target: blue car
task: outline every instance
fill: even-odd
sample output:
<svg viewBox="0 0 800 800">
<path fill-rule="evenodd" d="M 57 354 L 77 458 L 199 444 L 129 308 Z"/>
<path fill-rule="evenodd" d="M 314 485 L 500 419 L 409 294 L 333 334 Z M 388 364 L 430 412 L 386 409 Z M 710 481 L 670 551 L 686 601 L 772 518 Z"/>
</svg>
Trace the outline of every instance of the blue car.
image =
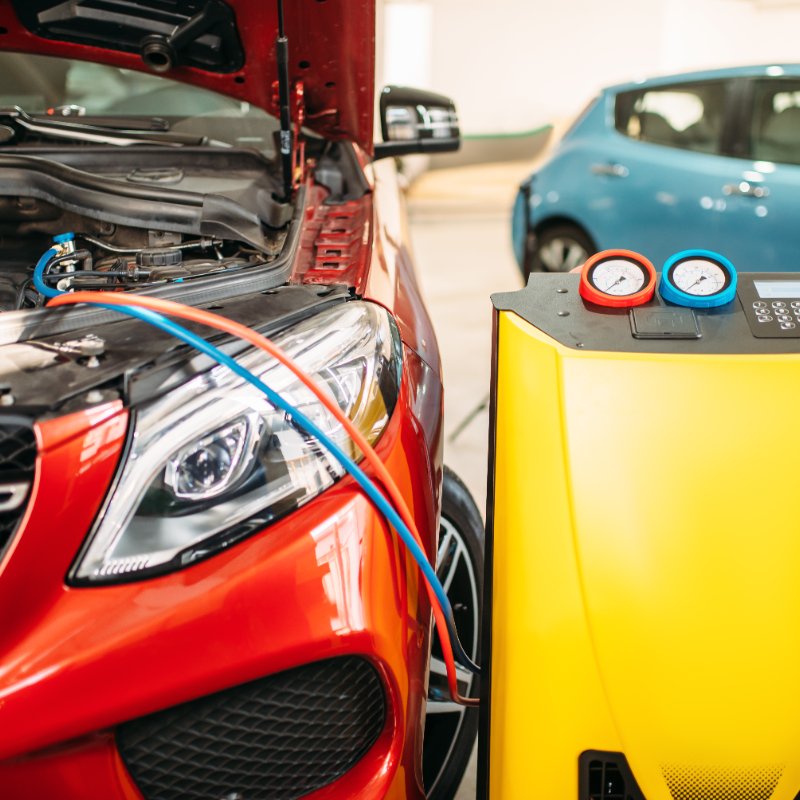
<svg viewBox="0 0 800 800">
<path fill-rule="evenodd" d="M 513 211 L 513 240 L 516 257 L 525 277 L 532 271 L 565 271 L 583 263 L 590 254 L 607 248 L 628 248 L 644 254 L 659 268 L 671 254 L 686 248 L 704 248 L 726 254 L 741 271 L 800 271 L 800 65 L 773 65 L 698 72 L 615 86 L 602 91 L 579 117 L 547 162 L 521 185 Z"/>
</svg>

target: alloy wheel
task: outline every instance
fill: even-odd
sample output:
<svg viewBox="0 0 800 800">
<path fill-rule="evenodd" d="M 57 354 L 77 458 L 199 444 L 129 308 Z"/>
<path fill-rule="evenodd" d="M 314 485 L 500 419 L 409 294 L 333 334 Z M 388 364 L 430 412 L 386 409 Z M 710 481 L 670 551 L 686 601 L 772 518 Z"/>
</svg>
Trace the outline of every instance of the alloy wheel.
<svg viewBox="0 0 800 800">
<path fill-rule="evenodd" d="M 539 248 L 538 253 L 539 259 L 543 267 L 549 272 L 566 272 L 585 263 L 590 254 L 583 245 L 576 241 L 567 237 L 557 237 L 549 240 Z"/>
<path fill-rule="evenodd" d="M 475 712 L 455 703 L 450 699 L 445 666 L 442 656 L 438 633 L 434 633 L 430 669 L 425 737 L 426 743 L 423 768 L 425 789 L 429 797 L 433 796 L 456 748 L 465 745 L 463 741 L 470 718 Z M 437 574 L 442 582 L 452 606 L 462 644 L 473 661 L 478 660 L 480 599 L 474 563 L 462 531 L 450 520 L 443 516 L 440 525 L 440 542 L 437 557 Z M 457 665 L 458 686 L 462 696 L 473 696 L 477 687 L 475 677 L 467 670 Z M 475 735 L 466 737 L 471 749 Z"/>
</svg>

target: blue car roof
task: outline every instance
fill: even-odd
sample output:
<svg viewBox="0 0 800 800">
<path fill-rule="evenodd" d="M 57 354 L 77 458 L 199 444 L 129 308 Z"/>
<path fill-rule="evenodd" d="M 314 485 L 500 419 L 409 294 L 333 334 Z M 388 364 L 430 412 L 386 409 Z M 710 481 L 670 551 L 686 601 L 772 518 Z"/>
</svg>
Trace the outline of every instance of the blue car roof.
<svg viewBox="0 0 800 800">
<path fill-rule="evenodd" d="M 783 76 L 800 77 L 800 64 L 766 64 L 760 65 L 735 67 L 682 73 L 660 76 L 648 79 L 628 82 L 607 87 L 602 91 L 610 93 L 639 89 L 643 87 L 658 86 L 667 84 L 744 77 L 779 77 Z"/>
</svg>

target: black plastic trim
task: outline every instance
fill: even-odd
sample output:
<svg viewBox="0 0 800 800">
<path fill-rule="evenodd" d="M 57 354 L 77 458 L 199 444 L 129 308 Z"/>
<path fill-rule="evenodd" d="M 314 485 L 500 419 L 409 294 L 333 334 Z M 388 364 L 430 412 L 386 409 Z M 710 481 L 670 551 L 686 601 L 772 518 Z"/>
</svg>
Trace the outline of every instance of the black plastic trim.
<svg viewBox="0 0 800 800">
<path fill-rule="evenodd" d="M 484 572 L 481 623 L 481 665 L 477 784 L 476 800 L 489 800 L 490 791 L 491 699 L 492 664 L 492 626 L 493 596 L 494 512 L 496 481 L 495 465 L 496 449 L 498 351 L 499 347 L 498 312 L 494 309 L 492 324 L 492 347 L 488 441 L 487 493 L 485 515 L 486 523 L 484 549 Z"/>
<path fill-rule="evenodd" d="M 748 158 L 750 147 L 750 125 L 752 121 L 753 78 L 737 78 L 730 81 L 723 127 L 721 154 L 737 158 Z"/>
<path fill-rule="evenodd" d="M 579 296 L 579 275 L 566 273 L 532 273 L 525 288 L 517 291 L 494 294 L 491 299 L 496 309 L 513 312 L 565 347 L 582 350 L 605 352 L 737 355 L 798 353 L 798 343 L 793 334 L 778 338 L 755 338 L 749 326 L 750 317 L 743 312 L 741 299 L 754 279 L 780 276 L 783 280 L 800 279 L 800 273 L 740 273 L 738 277 L 738 299 L 718 307 L 693 309 L 702 333 L 701 339 L 636 339 L 632 336 L 626 308 L 608 308 L 588 303 Z M 676 309 L 657 294 L 639 309 Z"/>
<path fill-rule="evenodd" d="M 414 154 L 439 153 L 454 152 L 460 149 L 460 138 L 449 138 L 445 139 L 421 139 L 410 141 L 393 141 L 374 144 L 374 160 L 379 160 L 388 157 L 396 157 Z"/>
<path fill-rule="evenodd" d="M 195 193 L 155 186 L 144 186 L 93 175 L 57 162 L 34 156 L 23 156 L 0 153 L 0 167 L 3 183 L 3 194 L 36 197 L 68 210 L 93 218 L 136 227 L 147 227 L 241 240 L 263 251 L 269 250 L 257 215 L 229 198 L 219 195 Z"/>
<path fill-rule="evenodd" d="M 221 0 L 172 0 L 168 3 L 157 0 L 67 0 L 12 0 L 12 4 L 22 24 L 34 34 L 47 39 L 104 48 L 120 52 L 139 53 L 145 63 L 155 72 L 166 72 L 176 66 L 188 66 L 218 73 L 227 73 L 239 70 L 244 65 L 245 55 L 239 36 L 233 9 Z"/>
</svg>

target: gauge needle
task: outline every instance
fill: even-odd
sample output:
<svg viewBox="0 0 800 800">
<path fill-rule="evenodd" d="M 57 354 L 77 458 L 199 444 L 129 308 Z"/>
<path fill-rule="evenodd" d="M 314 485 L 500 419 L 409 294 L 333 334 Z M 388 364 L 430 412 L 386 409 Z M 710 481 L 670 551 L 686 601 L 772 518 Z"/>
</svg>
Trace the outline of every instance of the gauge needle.
<svg viewBox="0 0 800 800">
<path fill-rule="evenodd" d="M 695 282 L 695 283 L 689 286 L 688 289 L 690 289 L 697 285 L 699 283 L 704 280 L 706 280 L 707 276 L 703 275 L 701 275 Z"/>
<path fill-rule="evenodd" d="M 628 277 L 623 275 L 619 277 L 616 281 L 609 285 L 606 290 L 607 291 L 611 289 L 618 284 L 626 280 L 627 278 Z"/>
</svg>

